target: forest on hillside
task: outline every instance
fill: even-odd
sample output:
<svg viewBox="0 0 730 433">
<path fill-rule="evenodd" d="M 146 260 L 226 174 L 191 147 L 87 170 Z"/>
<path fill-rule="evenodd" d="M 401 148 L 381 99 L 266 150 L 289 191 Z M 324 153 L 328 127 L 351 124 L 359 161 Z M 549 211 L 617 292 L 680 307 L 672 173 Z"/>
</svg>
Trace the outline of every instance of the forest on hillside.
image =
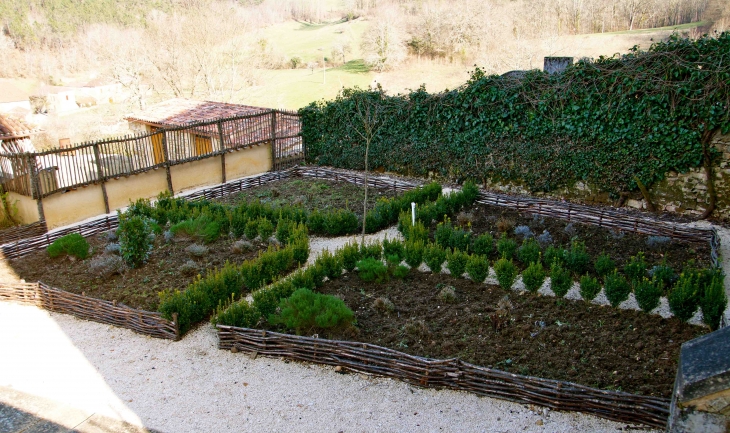
<svg viewBox="0 0 730 433">
<path fill-rule="evenodd" d="M 708 23 L 708 29 L 725 30 L 730 24 L 730 6 L 716 0 L 390 0 L 109 0 L 4 0 L 0 5 L 0 77 L 37 79 L 50 84 L 64 84 L 60 78 L 91 71 L 124 85 L 139 106 L 150 93 L 235 101 L 242 90 L 261 83 L 261 71 L 300 68 L 315 70 L 323 62 L 330 68 L 360 57 L 368 69 L 375 71 L 397 70 L 410 59 L 471 65 L 477 64 L 488 72 L 501 73 L 511 69 L 527 68 L 534 63 L 534 53 L 530 51 L 535 42 L 568 35 L 617 32 L 701 22 Z M 283 33 L 275 37 L 266 34 L 266 29 L 294 20 L 314 29 L 326 23 L 363 23 L 361 32 L 338 30 L 327 46 L 295 53 L 280 48 L 294 35 Z"/>
</svg>

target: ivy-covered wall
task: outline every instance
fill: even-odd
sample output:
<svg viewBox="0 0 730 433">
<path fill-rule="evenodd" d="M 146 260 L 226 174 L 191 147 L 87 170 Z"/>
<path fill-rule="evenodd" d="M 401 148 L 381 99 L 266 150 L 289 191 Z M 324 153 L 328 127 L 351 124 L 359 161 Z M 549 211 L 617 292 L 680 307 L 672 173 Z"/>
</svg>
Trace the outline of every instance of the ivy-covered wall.
<svg viewBox="0 0 730 433">
<path fill-rule="evenodd" d="M 431 174 L 457 180 L 471 179 L 497 188 L 538 195 L 564 196 L 587 201 L 613 203 L 621 199 L 629 206 L 641 207 L 644 188 L 658 208 L 699 214 L 717 197 L 716 207 L 726 207 L 727 149 L 712 140 L 730 131 L 730 32 L 694 40 L 676 37 L 652 45 L 646 52 L 635 48 L 627 55 L 579 61 L 559 75 L 530 70 L 520 77 L 487 76 L 477 68 L 464 87 L 434 95 L 421 88 L 406 94 L 388 96 L 381 90 L 345 89 L 335 100 L 316 102 L 300 110 L 308 159 L 311 163 L 363 170 L 367 163 L 368 168 L 422 176 Z M 705 168 L 715 166 L 716 194 L 706 194 Z"/>
<path fill-rule="evenodd" d="M 674 171 L 669 171 L 664 179 L 648 188 L 650 198 L 659 211 L 675 213 L 692 217 L 700 216 L 707 208 L 709 200 L 707 189 L 704 168 L 693 168 L 684 174 Z M 616 205 L 620 202 L 608 194 L 582 182 L 578 182 L 570 187 L 563 188 L 550 192 L 532 192 L 517 183 L 487 181 L 484 186 L 491 190 L 515 194 L 529 195 L 566 200 L 590 204 Z M 725 220 L 730 220 L 730 135 L 717 134 L 713 140 L 713 145 L 720 155 L 713 165 L 714 169 L 717 202 L 714 217 Z M 646 210 L 647 202 L 639 191 L 632 191 L 624 202 L 623 206 Z"/>
</svg>

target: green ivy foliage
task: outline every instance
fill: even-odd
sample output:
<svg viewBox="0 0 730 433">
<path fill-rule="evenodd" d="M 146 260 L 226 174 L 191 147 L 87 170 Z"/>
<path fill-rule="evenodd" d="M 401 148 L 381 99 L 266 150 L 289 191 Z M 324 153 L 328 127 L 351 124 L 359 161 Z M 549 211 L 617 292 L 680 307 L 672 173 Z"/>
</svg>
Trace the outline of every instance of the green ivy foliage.
<svg viewBox="0 0 730 433">
<path fill-rule="evenodd" d="M 659 181 L 671 170 L 685 171 L 702 164 L 706 150 L 711 158 L 715 150 L 703 148 L 702 137 L 706 131 L 730 131 L 730 32 L 693 40 L 672 36 L 667 41 L 654 43 L 646 52 L 634 47 L 625 55 L 578 61 L 560 74 L 548 74 L 539 70 L 528 71 L 522 78 L 490 76 L 477 67 L 466 84 L 455 90 L 432 95 L 422 87 L 409 93 L 389 96 L 379 90 L 345 89 L 335 100 L 315 102 L 300 110 L 308 159 L 311 163 L 354 169 L 364 169 L 365 144 L 357 132 L 363 128 L 356 115 L 358 108 L 375 107 L 380 112 L 369 152 L 369 165 L 391 171 L 417 175 L 437 174 L 454 178 L 490 179 L 517 182 L 534 191 L 549 191 L 581 181 L 614 195 L 637 188 L 637 178 L 646 186 Z"/>
</svg>

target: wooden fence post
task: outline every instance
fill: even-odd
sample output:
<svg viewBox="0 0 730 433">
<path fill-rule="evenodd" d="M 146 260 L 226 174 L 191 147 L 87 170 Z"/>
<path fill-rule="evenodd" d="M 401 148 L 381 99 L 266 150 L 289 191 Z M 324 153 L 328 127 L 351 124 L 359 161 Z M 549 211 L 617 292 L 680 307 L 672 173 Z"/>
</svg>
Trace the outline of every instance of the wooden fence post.
<svg viewBox="0 0 730 433">
<path fill-rule="evenodd" d="M 162 144 L 163 155 L 167 181 L 168 185 L 168 189 L 171 195 L 174 195 L 174 191 L 171 177 L 170 162 L 169 154 L 167 145 L 166 132 L 163 128 L 162 132 L 162 136 L 161 140 Z"/>
<path fill-rule="evenodd" d="M 109 202 L 105 184 L 106 180 L 102 168 L 100 158 L 100 153 L 99 146 L 98 142 L 93 145 L 94 154 L 96 162 L 97 170 L 97 174 L 99 179 L 101 183 L 101 187 L 102 191 L 105 208 L 105 212 L 108 214 L 110 211 Z"/>
<path fill-rule="evenodd" d="M 222 126 L 222 122 L 219 120 L 217 123 L 219 137 L 221 149 L 220 153 L 221 157 L 222 181 L 223 184 L 226 183 L 226 160 L 225 162 L 226 155 L 226 151 Z"/>
<path fill-rule="evenodd" d="M 37 208 L 39 216 L 39 220 L 45 225 L 45 217 L 42 199 L 43 192 L 40 186 L 39 178 L 37 170 L 37 165 L 36 156 L 33 154 L 28 154 L 26 161 L 29 170 L 30 178 L 31 197 L 35 199 L 37 203 Z"/>
<path fill-rule="evenodd" d="M 271 110 L 271 143 L 272 165 L 272 170 L 278 170 L 277 163 L 276 139 L 276 110 Z"/>
</svg>

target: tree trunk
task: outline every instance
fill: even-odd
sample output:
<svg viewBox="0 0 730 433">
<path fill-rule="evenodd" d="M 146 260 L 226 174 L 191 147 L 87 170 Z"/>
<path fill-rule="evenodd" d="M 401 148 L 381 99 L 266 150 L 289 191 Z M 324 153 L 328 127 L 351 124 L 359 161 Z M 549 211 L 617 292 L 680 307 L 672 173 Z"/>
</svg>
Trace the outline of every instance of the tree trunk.
<svg viewBox="0 0 730 433">
<path fill-rule="evenodd" d="M 704 220 L 711 216 L 716 207 L 717 198 L 714 183 L 714 172 L 712 164 L 713 162 L 710 152 L 711 146 L 711 141 L 717 130 L 709 130 L 704 132 L 702 136 L 703 156 L 703 162 L 706 178 L 706 182 L 708 197 L 708 206 L 699 219 Z"/>
<path fill-rule="evenodd" d="M 363 223 L 361 239 L 361 245 L 364 245 L 365 241 L 366 225 L 367 207 L 368 193 L 368 165 L 369 147 L 371 138 L 367 138 L 366 142 L 365 163 L 365 172 L 364 176 L 365 190 L 365 194 L 363 210 Z"/>
</svg>

